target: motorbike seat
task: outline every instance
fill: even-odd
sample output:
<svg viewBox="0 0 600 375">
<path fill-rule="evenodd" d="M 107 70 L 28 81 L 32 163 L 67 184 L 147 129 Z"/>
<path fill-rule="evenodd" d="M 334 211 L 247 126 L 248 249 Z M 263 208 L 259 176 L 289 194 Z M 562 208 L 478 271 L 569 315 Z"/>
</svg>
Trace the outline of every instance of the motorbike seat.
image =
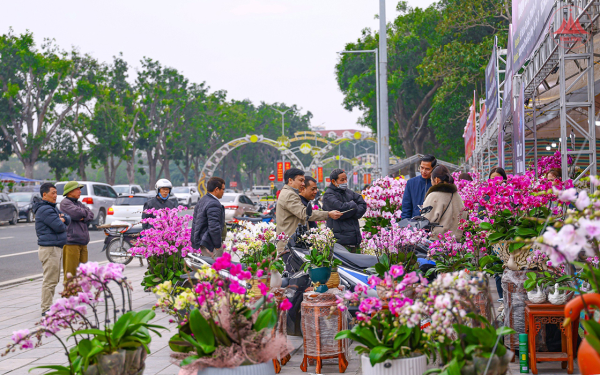
<svg viewBox="0 0 600 375">
<path fill-rule="evenodd" d="M 334 244 L 334 255 L 338 257 L 343 263 L 355 268 L 364 269 L 368 268 L 373 267 L 379 262 L 376 256 L 365 254 L 357 254 L 349 252 L 346 248 L 338 244 Z"/>
<path fill-rule="evenodd" d="M 128 235 L 140 234 L 143 229 L 141 226 L 137 226 L 129 229 L 123 234 Z"/>
</svg>

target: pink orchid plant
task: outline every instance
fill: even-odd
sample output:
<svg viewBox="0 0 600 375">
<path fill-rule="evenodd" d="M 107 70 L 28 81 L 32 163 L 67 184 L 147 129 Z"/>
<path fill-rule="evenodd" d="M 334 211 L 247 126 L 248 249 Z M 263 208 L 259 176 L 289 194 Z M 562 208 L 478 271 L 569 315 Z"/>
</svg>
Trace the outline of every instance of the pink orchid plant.
<svg viewBox="0 0 600 375">
<path fill-rule="evenodd" d="M 386 176 L 375 181 L 371 187 L 363 191 L 364 198 L 367 205 L 367 210 L 364 216 L 366 223 L 363 230 L 373 234 L 377 233 L 380 228 L 388 227 L 393 219 L 400 219 L 401 215 L 401 206 L 406 184 L 406 180 L 402 179 L 397 179 Z"/>
<path fill-rule="evenodd" d="M 191 244 L 191 229 L 189 225 L 192 219 L 191 215 L 178 216 L 180 212 L 186 209 L 182 206 L 172 209 L 167 208 L 158 210 L 154 209 L 145 210 L 145 213 L 155 215 L 142 220 L 143 223 L 151 224 L 151 228 L 144 230 L 131 251 L 133 255 L 141 255 L 148 260 L 149 267 L 142 282 L 143 287 L 151 288 L 167 280 L 178 280 L 185 272 L 185 263 L 184 259 L 187 254 L 200 252 L 199 248 L 194 250 Z"/>
<path fill-rule="evenodd" d="M 155 308 L 160 308 L 174 317 L 170 322 L 177 324 L 178 333 L 171 337 L 169 344 L 172 350 L 176 352 L 173 357 L 181 361 L 180 365 L 186 373 L 194 373 L 205 367 L 236 367 L 245 362 L 256 363 L 263 363 L 287 354 L 287 339 L 285 335 L 275 335 L 273 329 L 283 317 L 282 312 L 291 309 L 291 304 L 286 297 L 277 298 L 263 282 L 259 283 L 260 297 L 250 297 L 245 286 L 253 275 L 232 261 L 230 254 L 226 253 L 210 267 L 206 266 L 195 273 L 195 279 L 189 287 L 174 287 L 170 281 L 159 284 L 155 290 L 159 298 Z M 222 275 L 220 271 L 227 271 L 228 277 Z"/>
</svg>

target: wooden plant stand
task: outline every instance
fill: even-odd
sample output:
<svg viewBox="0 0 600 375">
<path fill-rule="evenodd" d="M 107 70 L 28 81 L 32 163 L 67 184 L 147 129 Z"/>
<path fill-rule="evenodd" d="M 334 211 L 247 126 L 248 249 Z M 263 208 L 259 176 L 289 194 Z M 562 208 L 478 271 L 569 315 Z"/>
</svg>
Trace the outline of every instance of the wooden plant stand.
<svg viewBox="0 0 600 375">
<path fill-rule="evenodd" d="M 528 344 L 530 356 L 530 367 L 533 374 L 537 374 L 537 362 L 548 362 L 555 361 L 562 362 L 562 368 L 567 370 L 568 374 L 572 374 L 574 367 L 573 361 L 574 357 L 574 347 L 577 339 L 573 337 L 574 327 L 577 327 L 578 321 L 575 321 L 565 327 L 563 324 L 565 318 L 564 313 L 565 305 L 541 304 L 536 304 L 526 301 L 525 313 L 526 323 L 525 329 L 528 336 Z M 542 324 L 558 324 L 562 334 L 562 352 L 536 352 L 536 338 L 537 334 L 541 328 Z"/>
</svg>

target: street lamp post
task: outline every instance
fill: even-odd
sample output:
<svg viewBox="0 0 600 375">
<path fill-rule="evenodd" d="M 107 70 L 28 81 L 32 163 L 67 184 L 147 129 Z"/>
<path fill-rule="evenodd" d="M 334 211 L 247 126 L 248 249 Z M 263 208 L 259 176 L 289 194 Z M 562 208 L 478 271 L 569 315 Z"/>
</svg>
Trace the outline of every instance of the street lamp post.
<svg viewBox="0 0 600 375">
<path fill-rule="evenodd" d="M 282 118 L 282 137 L 284 137 L 284 114 L 291 110 L 291 108 L 286 110 L 287 111 L 281 111 L 276 108 L 272 106 L 271 107 L 271 108 L 281 114 Z M 285 171 L 285 156 L 283 150 L 284 149 L 281 150 L 282 154 L 282 166 L 284 173 Z M 286 182 L 287 181 L 284 181 L 284 186 Z M 283 148 L 283 143 L 282 146 Z"/>
<path fill-rule="evenodd" d="M 389 172 L 389 137 L 388 100 L 387 77 L 387 30 L 385 0 L 380 0 L 380 9 L 379 18 L 380 22 L 379 43 L 380 59 L 379 63 L 380 67 L 379 71 L 380 77 L 380 98 L 381 104 L 380 111 L 381 115 L 380 126 L 381 135 L 379 138 L 381 141 L 379 161 L 382 176 L 387 176 Z"/>
<path fill-rule="evenodd" d="M 381 128 L 380 93 L 380 89 L 379 58 L 379 53 L 377 48 L 371 50 L 366 50 L 344 51 L 338 52 L 339 54 L 354 53 L 375 53 L 376 85 L 376 117 L 377 125 L 376 123 L 377 135 L 377 155 L 378 163 L 381 158 L 381 151 L 382 147 Z"/>
</svg>

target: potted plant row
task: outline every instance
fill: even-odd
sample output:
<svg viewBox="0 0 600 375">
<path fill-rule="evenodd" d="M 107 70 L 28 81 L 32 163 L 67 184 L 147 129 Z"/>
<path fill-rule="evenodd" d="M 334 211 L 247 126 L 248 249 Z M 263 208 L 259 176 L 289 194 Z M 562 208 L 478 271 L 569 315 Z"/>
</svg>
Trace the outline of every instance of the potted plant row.
<svg viewBox="0 0 600 375">
<path fill-rule="evenodd" d="M 3 356 L 17 348 L 28 349 L 42 345 L 42 338 L 54 336 L 64 348 L 68 365 L 42 365 L 34 368 L 51 370 L 45 374 L 60 375 L 71 375 L 78 374 L 93 375 L 97 374 L 118 375 L 143 374 L 146 356 L 150 351 L 149 347 L 151 340 L 150 331 L 160 335 L 157 330 L 165 327 L 148 323 L 156 316 L 153 310 L 144 310 L 137 312 L 131 310 L 131 286 L 122 273 L 124 266 L 111 263 L 100 266 L 96 263 L 90 262 L 79 266 L 76 276 L 68 278 L 61 298 L 56 301 L 38 324 L 38 328 L 32 331 L 26 329 L 14 332 L 12 337 L 13 343 L 9 345 Z M 69 341 L 63 341 L 57 334 L 62 330 L 70 330 L 74 346 L 68 347 Z M 117 289 L 121 293 L 114 293 L 111 287 Z M 104 314 L 99 313 L 101 307 L 105 309 Z M 122 301 L 118 301 L 118 295 L 122 295 Z"/>
</svg>

